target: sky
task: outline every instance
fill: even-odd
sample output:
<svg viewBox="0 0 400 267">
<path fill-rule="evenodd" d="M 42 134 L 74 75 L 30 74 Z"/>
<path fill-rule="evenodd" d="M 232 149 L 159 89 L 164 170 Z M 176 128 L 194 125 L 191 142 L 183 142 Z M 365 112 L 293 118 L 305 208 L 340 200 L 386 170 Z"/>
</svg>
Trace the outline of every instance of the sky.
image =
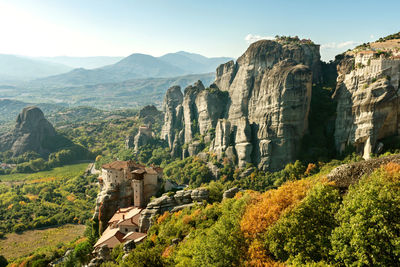
<svg viewBox="0 0 400 267">
<path fill-rule="evenodd" d="M 134 0 L 0 0 L 0 54 L 13 54 L 29 56 L 127 56 L 133 53 L 142 53 L 157 56 L 172 52 L 185 51 L 201 54 L 210 57 L 227 56 L 237 58 L 246 50 L 250 43 L 263 38 L 272 38 L 277 35 L 287 35 L 310 39 L 321 46 L 322 59 L 326 61 L 334 58 L 335 55 L 364 42 L 373 41 L 383 36 L 400 31 L 400 0 L 383 1 L 355 0 L 281 0 L 277 1 L 261 0 Z"/>
</svg>

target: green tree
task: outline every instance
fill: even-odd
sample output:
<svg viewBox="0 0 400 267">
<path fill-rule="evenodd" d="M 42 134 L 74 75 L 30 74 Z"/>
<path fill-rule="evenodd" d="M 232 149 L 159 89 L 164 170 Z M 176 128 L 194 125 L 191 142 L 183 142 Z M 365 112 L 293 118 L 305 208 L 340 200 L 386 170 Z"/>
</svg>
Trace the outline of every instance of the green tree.
<svg viewBox="0 0 400 267">
<path fill-rule="evenodd" d="M 357 185 L 350 187 L 349 191 L 344 199 L 343 204 L 336 217 L 340 225 L 334 230 L 332 236 L 332 253 L 338 263 L 348 266 L 400 266 L 400 185 L 398 177 L 395 181 L 390 181 L 389 174 L 382 170 L 379 170 L 370 177 L 363 178 Z"/>
<path fill-rule="evenodd" d="M 278 221 L 271 227 L 267 231 L 265 235 L 265 244 L 268 251 L 278 260 L 284 262 L 288 260 L 294 261 L 301 265 L 311 261 L 318 262 L 322 260 L 327 260 L 330 258 L 329 253 L 331 248 L 330 239 L 331 233 L 336 226 L 335 218 L 334 217 L 340 205 L 341 198 L 338 189 L 332 186 L 319 184 L 311 190 L 301 204 Z"/>
<path fill-rule="evenodd" d="M 210 227 L 192 234 L 193 237 L 187 240 L 180 248 L 175 258 L 176 266 L 238 266 L 240 262 L 241 253 L 243 246 L 244 239 L 240 230 L 239 221 L 244 210 L 246 202 L 246 198 L 242 198 L 238 200 L 234 199 L 225 200 L 222 205 L 222 214 L 216 223 Z"/>
</svg>

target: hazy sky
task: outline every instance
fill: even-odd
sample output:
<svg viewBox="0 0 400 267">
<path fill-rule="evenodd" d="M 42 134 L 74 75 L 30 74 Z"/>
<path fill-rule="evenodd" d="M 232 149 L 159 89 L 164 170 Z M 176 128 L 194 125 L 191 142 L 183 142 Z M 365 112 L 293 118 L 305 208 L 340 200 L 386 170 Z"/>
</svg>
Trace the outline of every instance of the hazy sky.
<svg viewBox="0 0 400 267">
<path fill-rule="evenodd" d="M 383 36 L 400 31 L 400 0 L 385 1 L 331 0 L 293 0 L 289 1 L 249 0 L 238 1 L 233 0 L 58 0 L 0 0 L 0 54 L 16 54 L 32 56 L 57 56 L 61 55 L 74 56 L 126 56 L 133 53 L 144 53 L 156 56 L 181 50 L 198 53 L 208 56 L 223 56 L 238 57 L 244 52 L 250 42 L 262 37 L 271 37 L 277 35 L 297 35 L 302 38 L 309 38 L 321 45 L 321 54 L 325 60 L 360 43 L 371 41 Z"/>
</svg>

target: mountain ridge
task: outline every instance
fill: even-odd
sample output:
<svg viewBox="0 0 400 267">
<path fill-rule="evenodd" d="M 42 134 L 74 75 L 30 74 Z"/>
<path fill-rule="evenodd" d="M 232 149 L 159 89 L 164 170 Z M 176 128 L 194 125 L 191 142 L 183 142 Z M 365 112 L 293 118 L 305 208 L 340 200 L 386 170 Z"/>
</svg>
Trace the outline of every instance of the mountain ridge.
<svg viewBox="0 0 400 267">
<path fill-rule="evenodd" d="M 116 82 L 121 82 L 127 80 L 142 78 L 168 78 L 170 77 L 213 72 L 219 64 L 224 63 L 230 59 L 225 57 L 215 58 L 208 58 L 198 54 L 190 53 L 181 51 L 176 53 L 170 53 L 160 57 L 154 57 L 146 54 L 134 53 L 113 64 L 94 69 L 89 70 L 82 68 L 73 69 L 70 72 L 38 79 L 32 82 L 34 84 L 43 84 L 56 86 L 63 85 L 68 85 L 72 86 Z"/>
</svg>

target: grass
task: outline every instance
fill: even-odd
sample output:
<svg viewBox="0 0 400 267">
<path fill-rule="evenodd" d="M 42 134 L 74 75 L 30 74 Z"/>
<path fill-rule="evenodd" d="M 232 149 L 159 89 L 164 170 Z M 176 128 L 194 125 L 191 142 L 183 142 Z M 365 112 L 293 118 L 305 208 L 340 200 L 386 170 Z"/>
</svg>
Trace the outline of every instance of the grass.
<svg viewBox="0 0 400 267">
<path fill-rule="evenodd" d="M 54 180 L 58 178 L 72 178 L 77 176 L 83 173 L 88 166 L 88 163 L 81 163 L 77 164 L 69 165 L 54 168 L 48 171 L 43 171 L 35 173 L 20 173 L 5 175 L 0 175 L 0 181 L 5 182 L 29 181 L 29 183 L 36 183 L 49 181 Z"/>
<path fill-rule="evenodd" d="M 5 239 L 0 239 L 0 255 L 3 255 L 6 259 L 11 260 L 24 256 L 26 256 L 35 251 L 41 249 L 48 247 L 54 247 L 60 244 L 66 244 L 74 240 L 83 235 L 85 229 L 85 225 L 78 225 L 68 224 L 55 228 L 49 228 L 37 230 L 33 230 L 27 231 L 22 234 L 11 233 L 6 235 Z"/>
</svg>

